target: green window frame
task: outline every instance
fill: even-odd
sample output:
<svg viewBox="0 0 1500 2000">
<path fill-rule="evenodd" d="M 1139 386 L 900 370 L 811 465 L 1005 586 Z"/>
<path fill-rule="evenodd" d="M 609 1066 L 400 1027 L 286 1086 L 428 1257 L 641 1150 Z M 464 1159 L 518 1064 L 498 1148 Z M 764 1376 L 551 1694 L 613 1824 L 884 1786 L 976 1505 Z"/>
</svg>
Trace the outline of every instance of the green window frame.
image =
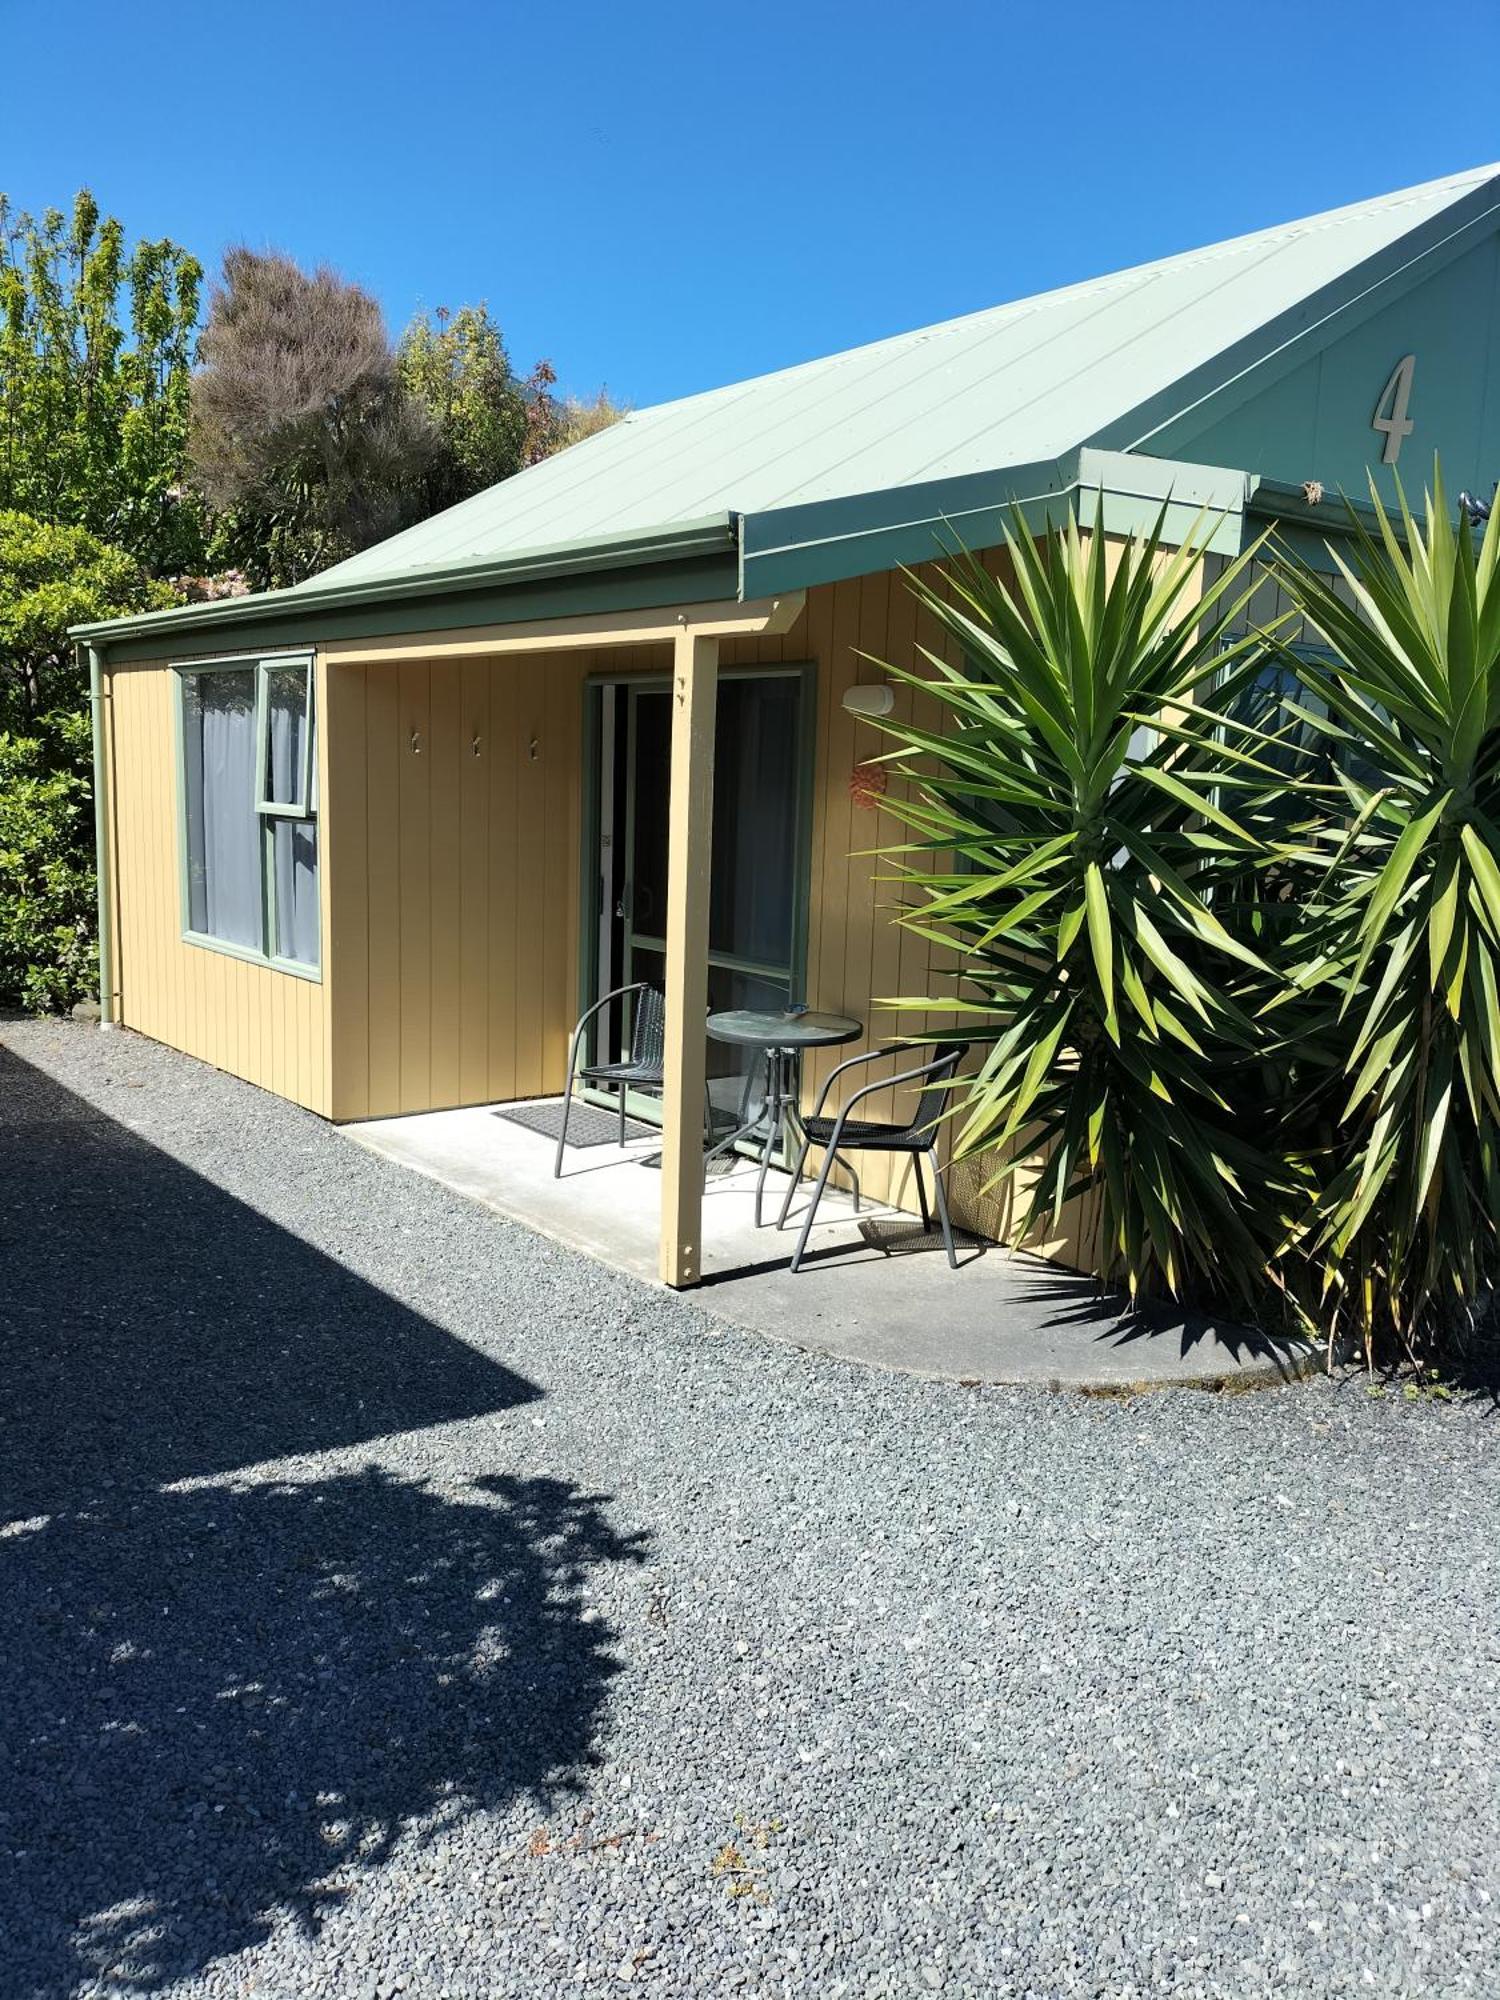
<svg viewBox="0 0 1500 2000">
<path fill-rule="evenodd" d="M 314 816 L 316 775 L 313 753 L 315 672 L 311 656 L 261 658 L 256 664 L 258 676 L 256 729 L 257 813 L 284 818 L 310 818 Z M 302 726 L 295 787 L 291 799 L 278 799 L 274 794 L 274 781 L 271 770 L 271 716 L 274 703 L 274 682 L 300 672 L 303 679 L 301 708 Z"/>
<path fill-rule="evenodd" d="M 321 854 L 316 847 L 318 816 L 314 655 L 306 650 L 284 654 L 214 657 L 173 663 L 176 685 L 173 707 L 176 744 L 180 917 L 180 934 L 183 942 L 321 983 L 321 917 L 317 925 L 318 940 L 313 958 L 294 957 L 276 948 L 282 932 L 277 903 L 277 846 L 290 830 L 286 823 L 302 823 L 314 844 L 313 875 L 321 908 Z M 190 806 L 192 791 L 189 775 L 191 688 L 198 676 L 237 674 L 253 679 L 255 713 L 253 731 L 255 761 L 251 800 L 259 884 L 259 947 L 249 945 L 193 927 L 194 858 Z M 300 740 L 292 784 L 280 788 L 289 795 L 278 798 L 272 770 L 272 711 L 280 684 L 299 673 L 302 679 Z"/>
</svg>

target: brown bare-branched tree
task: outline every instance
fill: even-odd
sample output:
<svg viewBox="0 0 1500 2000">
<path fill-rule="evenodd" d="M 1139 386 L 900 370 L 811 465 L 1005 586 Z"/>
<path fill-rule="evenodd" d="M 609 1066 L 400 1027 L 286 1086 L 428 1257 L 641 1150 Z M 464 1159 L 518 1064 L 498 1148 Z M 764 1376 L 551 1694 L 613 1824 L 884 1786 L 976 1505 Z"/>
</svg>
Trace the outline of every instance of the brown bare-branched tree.
<svg viewBox="0 0 1500 2000">
<path fill-rule="evenodd" d="M 404 391 L 380 308 L 372 296 L 325 266 L 305 274 L 288 255 L 239 246 L 226 253 L 222 283 L 212 291 L 193 387 L 190 442 L 194 471 L 211 506 L 226 520 L 226 547 L 261 585 L 291 583 L 401 528 L 420 508 L 424 479 L 441 446 L 436 428 L 424 408 Z"/>
</svg>

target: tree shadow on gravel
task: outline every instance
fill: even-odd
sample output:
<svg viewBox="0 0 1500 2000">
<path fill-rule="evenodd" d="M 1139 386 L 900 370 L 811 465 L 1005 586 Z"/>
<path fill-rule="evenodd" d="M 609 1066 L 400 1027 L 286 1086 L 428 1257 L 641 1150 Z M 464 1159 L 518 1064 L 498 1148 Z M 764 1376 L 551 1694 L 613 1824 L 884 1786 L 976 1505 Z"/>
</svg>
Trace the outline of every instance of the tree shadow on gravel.
<svg viewBox="0 0 1500 2000">
<path fill-rule="evenodd" d="M 486 1474 L 455 1493 L 378 1467 L 242 1469 L 526 1403 L 538 1390 L 180 1165 L 0 1048 L 0 1992 L 49 2000 L 94 1983 L 113 1992 L 150 1991 L 260 1942 L 287 1913 L 312 1928 L 408 1834 L 416 1838 L 472 1811 L 572 1789 L 590 1765 L 616 1663 L 612 1627 L 584 1609 L 595 1570 L 640 1559 L 644 1544 L 610 1525 L 606 1500 L 555 1479 Z"/>
<path fill-rule="evenodd" d="M 516 1406 L 540 1397 L 540 1390 L 174 1159 L 0 1046 L 0 1522 L 57 1511 L 107 1488 L 216 1474 L 266 1460 L 310 1454 Z"/>
</svg>

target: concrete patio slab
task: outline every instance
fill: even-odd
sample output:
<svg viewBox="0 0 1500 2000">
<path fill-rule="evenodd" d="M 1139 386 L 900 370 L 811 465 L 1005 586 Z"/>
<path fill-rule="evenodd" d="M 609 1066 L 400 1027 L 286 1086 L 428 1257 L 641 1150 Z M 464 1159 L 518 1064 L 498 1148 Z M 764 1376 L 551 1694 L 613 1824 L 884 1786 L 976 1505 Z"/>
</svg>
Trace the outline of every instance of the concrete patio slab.
<svg viewBox="0 0 1500 2000">
<path fill-rule="evenodd" d="M 1309 1365 L 1309 1350 L 1241 1327 L 1196 1316 L 1136 1314 L 1081 1275 L 977 1239 L 960 1238 L 960 1269 L 949 1269 L 937 1234 L 901 1212 L 867 1203 L 857 1216 L 847 1194 L 829 1192 L 817 1217 L 808 1260 L 795 1276 L 787 1268 L 808 1189 L 798 1191 L 786 1231 L 774 1228 L 788 1177 L 774 1170 L 767 1176 L 764 1228 L 754 1226 L 755 1166 L 741 1160 L 706 1183 L 702 1283 L 693 1296 L 707 1311 L 744 1328 L 802 1348 L 894 1371 L 973 1383 L 1022 1384 L 1116 1395 L 1166 1387 L 1236 1388 L 1283 1382 Z M 353 1124 L 340 1128 L 349 1138 L 580 1252 L 656 1285 L 659 1184 L 653 1139 L 569 1149 L 562 1179 L 553 1178 L 553 1142 L 504 1115 L 517 1107 L 488 1106 Z"/>
</svg>

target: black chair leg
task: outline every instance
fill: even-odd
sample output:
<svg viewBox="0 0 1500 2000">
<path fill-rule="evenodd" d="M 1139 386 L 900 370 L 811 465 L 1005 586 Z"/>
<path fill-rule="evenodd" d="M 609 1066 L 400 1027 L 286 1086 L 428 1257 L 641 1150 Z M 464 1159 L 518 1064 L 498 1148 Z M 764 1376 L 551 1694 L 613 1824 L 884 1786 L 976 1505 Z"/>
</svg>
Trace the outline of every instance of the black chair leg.
<svg viewBox="0 0 1500 2000">
<path fill-rule="evenodd" d="M 913 1152 L 911 1159 L 918 1193 L 920 1214 L 924 1232 L 930 1231 L 932 1220 L 926 1195 L 925 1180 L 922 1169 L 922 1154 Z"/>
<path fill-rule="evenodd" d="M 619 1145 L 623 1148 L 626 1142 L 627 1104 L 628 1086 L 622 1082 L 619 1091 Z"/>
<path fill-rule="evenodd" d="M 930 1156 L 933 1168 L 935 1195 L 949 1267 L 957 1271 L 958 1265 L 950 1217 L 941 1169 L 935 1151 Z"/>
</svg>

